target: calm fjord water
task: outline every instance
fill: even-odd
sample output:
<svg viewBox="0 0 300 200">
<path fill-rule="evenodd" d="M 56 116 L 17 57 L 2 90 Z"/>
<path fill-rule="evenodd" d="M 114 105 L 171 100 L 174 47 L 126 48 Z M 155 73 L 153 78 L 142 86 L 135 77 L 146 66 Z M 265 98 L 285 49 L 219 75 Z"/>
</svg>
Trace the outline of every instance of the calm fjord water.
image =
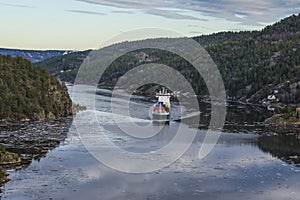
<svg viewBox="0 0 300 200">
<path fill-rule="evenodd" d="M 105 200 L 116 199 L 164 199 L 168 200 L 185 199 L 280 199 L 299 199 L 300 193 L 300 168 L 298 168 L 300 153 L 300 141 L 294 136 L 262 136 L 250 133 L 223 133 L 212 152 L 202 160 L 197 157 L 202 142 L 206 132 L 199 130 L 193 144 L 183 156 L 169 166 L 150 173 L 138 174 L 123 173 L 107 167 L 102 164 L 91 155 L 82 143 L 74 122 L 69 129 L 67 138 L 56 148 L 47 153 L 45 157 L 38 160 L 33 160 L 30 165 L 22 169 L 10 171 L 11 181 L 2 187 L 2 199 L 101 199 Z M 144 152 L 156 150 L 168 144 L 175 135 L 180 122 L 171 121 L 169 125 L 163 127 L 159 134 L 151 138 L 145 140 L 133 138 L 123 133 L 114 123 L 110 108 L 110 96 L 108 91 L 99 91 L 95 98 L 96 112 L 89 109 L 78 114 L 84 117 L 95 113 L 98 120 L 102 125 L 110 140 L 122 148 L 134 152 Z M 141 125 L 149 121 L 149 109 L 153 103 L 137 98 L 133 101 L 132 119 L 123 118 L 121 123 L 125 124 L 132 120 Z M 86 97 L 80 103 L 91 108 L 92 104 L 93 92 L 91 88 L 83 85 L 81 93 Z M 110 147 L 98 142 L 96 147 L 103 151 L 109 151 Z M 259 116 L 255 117 L 256 111 L 251 111 L 252 121 L 261 120 Z M 187 135 L 191 128 L 183 125 Z M 175 103 L 174 108 L 175 118 L 178 107 Z M 159 162 L 165 162 L 166 158 L 161 158 Z M 152 124 L 154 129 L 161 125 Z M 186 116 L 194 114 L 187 111 Z M 126 157 L 122 165 L 126 166 Z M 122 99 L 118 99 L 122 107 Z"/>
</svg>

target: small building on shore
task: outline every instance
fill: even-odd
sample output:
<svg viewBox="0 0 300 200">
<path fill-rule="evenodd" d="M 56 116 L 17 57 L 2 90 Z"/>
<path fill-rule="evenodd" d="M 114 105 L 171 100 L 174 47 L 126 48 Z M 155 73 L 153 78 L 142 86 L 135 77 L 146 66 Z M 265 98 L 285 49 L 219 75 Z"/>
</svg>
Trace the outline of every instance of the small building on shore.
<svg viewBox="0 0 300 200">
<path fill-rule="evenodd" d="M 275 95 L 273 93 L 272 95 L 268 95 L 267 99 L 273 101 L 277 99 Z"/>
</svg>

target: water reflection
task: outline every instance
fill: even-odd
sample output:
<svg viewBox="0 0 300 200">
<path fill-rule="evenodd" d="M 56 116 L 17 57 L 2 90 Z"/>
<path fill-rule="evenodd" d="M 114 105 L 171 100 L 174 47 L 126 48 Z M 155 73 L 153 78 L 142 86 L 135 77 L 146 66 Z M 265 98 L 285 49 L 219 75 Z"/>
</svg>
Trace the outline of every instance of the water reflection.
<svg viewBox="0 0 300 200">
<path fill-rule="evenodd" d="M 257 144 L 260 149 L 264 152 L 266 153 L 270 153 L 272 156 L 282 160 L 283 161 L 289 164 L 296 164 L 299 168 L 300 166 L 300 139 L 299 135 L 276 135 L 274 136 L 262 136 L 258 138 Z"/>
</svg>

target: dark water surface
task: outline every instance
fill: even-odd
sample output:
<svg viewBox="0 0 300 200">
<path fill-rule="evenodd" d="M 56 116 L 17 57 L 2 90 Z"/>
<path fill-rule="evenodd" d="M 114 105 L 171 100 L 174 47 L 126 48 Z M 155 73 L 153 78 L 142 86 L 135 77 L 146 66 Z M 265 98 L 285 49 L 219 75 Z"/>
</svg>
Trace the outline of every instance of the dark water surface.
<svg viewBox="0 0 300 200">
<path fill-rule="evenodd" d="M 3 199 L 110 199 L 164 199 L 168 200 L 187 199 L 279 199 L 300 199 L 300 167 L 300 140 L 295 136 L 258 135 L 253 133 L 263 131 L 259 125 L 263 120 L 262 114 L 254 109 L 237 106 L 233 106 L 229 113 L 232 117 L 227 118 L 226 124 L 246 127 L 248 133 L 223 133 L 210 154 L 201 160 L 198 156 L 199 150 L 206 132 L 199 130 L 191 146 L 185 154 L 169 166 L 150 173 L 138 174 L 131 174 L 117 171 L 103 165 L 89 153 L 83 144 L 76 130 L 76 125 L 74 121 L 69 127 L 66 138 L 63 138 L 59 146 L 49 151 L 45 156 L 35 160 L 25 167 L 9 171 L 11 180 L 3 186 L 1 195 Z M 96 98 L 96 112 L 89 110 L 79 113 L 84 117 L 94 113 L 103 127 L 110 140 L 124 149 L 136 152 L 154 151 L 168 144 L 174 137 L 181 123 L 173 121 L 162 129 L 161 133 L 151 138 L 144 140 L 133 138 L 125 134 L 117 127 L 112 119 L 110 107 L 110 95 L 104 91 L 100 91 Z M 149 109 L 153 103 L 137 97 L 131 106 L 131 119 L 119 117 L 120 122 L 124 124 L 133 121 L 142 125 L 149 122 Z M 92 90 L 85 86 L 81 90 L 85 95 L 80 103 L 92 108 Z M 111 148 L 100 142 L 97 147 L 104 152 Z M 173 108 L 173 117 L 176 118 L 176 110 L 180 107 L 175 104 Z M 186 111 L 184 116 L 189 117 L 196 113 Z M 183 129 L 188 134 L 192 129 L 184 125 Z M 163 125 L 153 124 L 153 129 Z M 167 158 L 161 158 L 160 162 L 166 162 Z M 123 166 L 127 165 L 125 156 Z M 200 114 L 209 117 L 206 112 Z M 122 107 L 122 99 L 118 99 Z M 89 126 L 85 125 L 88 133 Z M 205 106 L 209 111 L 209 106 Z M 237 132 L 236 127 L 233 132 Z"/>
</svg>

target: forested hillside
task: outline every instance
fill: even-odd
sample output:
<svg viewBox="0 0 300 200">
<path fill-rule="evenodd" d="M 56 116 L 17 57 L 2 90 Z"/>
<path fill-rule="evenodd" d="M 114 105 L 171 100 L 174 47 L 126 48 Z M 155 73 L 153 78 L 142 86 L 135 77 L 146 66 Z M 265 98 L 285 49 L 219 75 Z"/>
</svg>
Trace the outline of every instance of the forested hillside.
<svg viewBox="0 0 300 200">
<path fill-rule="evenodd" d="M 298 87 L 300 68 L 300 15 L 294 15 L 267 27 L 261 31 L 232 33 L 232 32 L 215 34 L 210 36 L 200 37 L 194 38 L 204 46 L 218 66 L 222 74 L 228 92 L 228 96 L 240 98 L 250 98 L 262 89 L 266 90 L 263 95 L 272 94 L 272 89 L 281 90 L 281 95 L 290 96 L 281 98 L 286 101 L 296 102 L 300 100 L 299 91 L 294 90 Z M 207 37 L 211 39 L 209 43 Z M 291 94 L 282 94 L 288 92 Z"/>
<path fill-rule="evenodd" d="M 6 120 L 10 121 L 21 120 L 38 120 L 51 119 L 72 114 L 72 102 L 68 94 L 66 86 L 57 81 L 56 79 L 47 73 L 45 69 L 33 66 L 30 61 L 19 57 L 6 56 L 0 55 L 0 120 Z"/>
<path fill-rule="evenodd" d="M 222 75 L 227 93 L 228 98 L 236 99 L 251 102 L 256 102 L 263 101 L 269 95 L 275 94 L 279 101 L 286 103 L 300 103 L 300 15 L 293 15 L 278 22 L 259 31 L 224 32 L 196 37 L 192 38 L 200 43 L 209 53 L 217 65 Z M 143 49 L 141 50 L 129 53 L 117 59 L 105 73 L 100 82 L 103 86 L 113 85 L 120 76 L 130 69 L 144 63 L 161 63 L 172 67 L 181 72 L 191 83 L 194 88 L 196 93 L 200 95 L 206 94 L 206 87 L 199 74 L 183 59 L 169 52 L 151 49 Z M 42 67 L 46 67 L 49 72 L 66 81 L 74 81 L 80 64 L 87 52 L 82 52 L 82 54 L 77 53 L 59 57 L 60 65 L 56 62 L 58 58 L 55 58 L 39 63 Z"/>
<path fill-rule="evenodd" d="M 36 63 L 37 66 L 41 66 L 44 68 L 46 68 L 49 73 L 58 78 L 67 82 L 73 82 L 75 77 L 76 77 L 77 71 L 80 66 L 84 60 L 88 55 L 90 52 L 90 50 L 86 50 L 88 51 L 77 52 L 61 56 L 59 56 L 51 58 L 39 63 Z"/>
</svg>

